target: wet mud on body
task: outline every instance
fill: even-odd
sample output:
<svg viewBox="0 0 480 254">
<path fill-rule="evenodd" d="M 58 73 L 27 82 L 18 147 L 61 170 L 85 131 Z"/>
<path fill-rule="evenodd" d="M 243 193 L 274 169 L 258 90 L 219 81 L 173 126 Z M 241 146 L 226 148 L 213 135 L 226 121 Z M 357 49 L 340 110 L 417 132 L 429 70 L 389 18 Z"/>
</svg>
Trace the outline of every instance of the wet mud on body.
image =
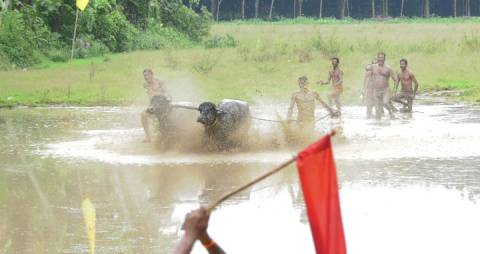
<svg viewBox="0 0 480 254">
<path fill-rule="evenodd" d="M 88 244 L 80 205 L 83 198 L 90 197 L 97 210 L 97 252 L 102 253 L 169 253 L 181 234 L 179 227 L 186 212 L 200 204 L 209 204 L 224 194 L 247 182 L 295 154 L 302 145 L 288 145 L 278 124 L 258 121 L 252 121 L 251 147 L 229 152 L 209 152 L 191 148 L 169 150 L 142 143 L 143 135 L 139 120 L 140 108 L 34 108 L 0 109 L 0 253 L 88 253 Z M 317 129 L 319 136 L 340 125 L 344 131 L 333 142 L 339 177 L 342 209 L 349 253 L 480 253 L 480 246 L 475 242 L 480 230 L 480 170 L 480 107 L 439 103 L 425 103 L 415 107 L 413 116 L 398 114 L 398 120 L 366 120 L 364 107 L 345 107 L 341 120 L 318 122 Z M 251 253 L 252 246 L 260 253 L 314 253 L 312 242 L 295 167 L 291 166 L 277 175 L 229 200 L 212 214 L 210 233 L 230 253 Z M 263 105 L 251 107 L 256 117 L 275 119 L 275 114 L 285 115 L 286 105 Z M 192 120 L 193 133 L 184 144 L 199 137 L 202 129 Z M 205 253 L 200 246 L 196 246 L 193 253 Z M 324 114 L 319 108 L 318 118 Z"/>
</svg>

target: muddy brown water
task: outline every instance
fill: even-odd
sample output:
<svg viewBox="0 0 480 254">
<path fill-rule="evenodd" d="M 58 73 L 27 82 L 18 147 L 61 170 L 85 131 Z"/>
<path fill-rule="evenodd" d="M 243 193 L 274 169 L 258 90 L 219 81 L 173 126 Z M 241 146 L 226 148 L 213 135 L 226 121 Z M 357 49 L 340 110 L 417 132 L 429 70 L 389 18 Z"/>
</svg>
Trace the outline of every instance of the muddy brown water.
<svg viewBox="0 0 480 254">
<path fill-rule="evenodd" d="M 185 213 L 201 204 L 207 204 L 289 158 L 298 148 L 281 144 L 281 131 L 275 123 L 254 122 L 255 139 L 276 140 L 275 145 L 255 149 L 224 153 L 160 151 L 149 144 L 140 143 L 143 137 L 138 118 L 139 108 L 96 107 L 92 108 L 22 108 L 0 110 L 0 253 L 88 253 L 88 243 L 80 207 L 83 198 L 89 197 L 97 210 L 96 249 L 98 253 L 169 253 L 181 235 L 179 228 Z M 417 106 L 413 117 L 402 116 L 396 120 L 365 120 L 363 107 L 346 107 L 341 123 L 320 122 L 317 127 L 319 132 L 327 131 L 335 124 L 342 124 L 344 133 L 333 141 L 339 177 L 341 202 L 349 253 L 480 253 L 478 238 L 480 231 L 480 108 L 472 106 L 430 103 Z M 228 201 L 212 214 L 209 232 L 229 253 L 314 253 L 296 170 L 293 166 Z M 286 105 L 264 105 L 252 107 L 256 115 L 267 118 Z M 205 253 L 200 246 L 195 246 L 194 253 Z"/>
</svg>

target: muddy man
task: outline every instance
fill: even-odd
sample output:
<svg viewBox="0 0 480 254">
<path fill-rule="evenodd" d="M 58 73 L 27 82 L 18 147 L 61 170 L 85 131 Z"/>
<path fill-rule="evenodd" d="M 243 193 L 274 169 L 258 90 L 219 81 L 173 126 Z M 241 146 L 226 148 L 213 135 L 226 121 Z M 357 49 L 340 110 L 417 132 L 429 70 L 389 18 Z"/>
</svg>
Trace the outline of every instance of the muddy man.
<svg viewBox="0 0 480 254">
<path fill-rule="evenodd" d="M 335 116 L 338 114 L 322 100 L 317 92 L 311 91 L 308 88 L 308 79 L 306 76 L 298 77 L 298 85 L 300 90 L 292 94 L 290 105 L 288 111 L 287 119 L 291 119 L 294 107 L 296 104 L 298 112 L 297 117 L 297 121 L 301 128 L 309 132 L 313 132 L 315 125 L 315 102 L 316 100 L 328 111 L 331 116 Z"/>
<path fill-rule="evenodd" d="M 362 91 L 363 102 L 365 103 L 367 110 L 367 118 L 369 119 L 373 117 L 372 113 L 374 105 L 375 107 L 374 90 L 374 85 L 373 72 L 370 70 L 365 73 L 363 90 Z M 377 64 L 376 59 L 374 59 L 371 64 Z"/>
<path fill-rule="evenodd" d="M 397 77 L 401 84 L 401 89 L 400 94 L 397 94 L 398 82 L 394 88 L 394 96 L 392 100 L 402 104 L 405 112 L 411 113 L 412 111 L 413 101 L 418 90 L 419 84 L 413 72 L 408 69 L 408 62 L 405 58 L 400 61 L 400 66 L 401 70 Z M 412 88 L 412 82 L 416 86 Z"/>
<path fill-rule="evenodd" d="M 331 92 L 328 97 L 329 105 L 332 106 L 334 102 L 338 111 L 341 111 L 340 95 L 342 94 L 343 90 L 343 72 L 339 67 L 340 60 L 336 57 L 332 57 L 334 58 L 331 58 L 332 68 L 329 72 L 328 80 L 326 81 L 318 81 L 317 84 L 327 85 L 327 84 L 331 83 Z"/>
<path fill-rule="evenodd" d="M 390 103 L 390 89 L 389 82 L 390 78 L 393 80 L 396 87 L 398 83 L 397 77 L 389 66 L 385 64 L 386 54 L 382 52 L 377 54 L 377 64 L 368 65 L 366 69 L 367 72 L 370 71 L 372 72 L 373 82 L 373 93 L 375 101 L 375 110 L 376 119 L 380 119 L 382 115 L 383 107 L 385 107 L 388 111 L 391 119 L 394 119 L 393 109 Z"/>
<path fill-rule="evenodd" d="M 144 84 L 144 88 L 150 100 L 156 95 L 166 95 L 164 84 L 161 80 L 155 77 L 153 71 L 150 69 L 145 69 L 143 72 L 145 82 Z M 151 137 L 149 125 L 149 119 L 153 119 L 154 115 L 147 111 L 143 111 L 141 115 L 141 120 L 142 124 L 145 134 L 145 138 L 143 142 L 151 142 Z"/>
</svg>

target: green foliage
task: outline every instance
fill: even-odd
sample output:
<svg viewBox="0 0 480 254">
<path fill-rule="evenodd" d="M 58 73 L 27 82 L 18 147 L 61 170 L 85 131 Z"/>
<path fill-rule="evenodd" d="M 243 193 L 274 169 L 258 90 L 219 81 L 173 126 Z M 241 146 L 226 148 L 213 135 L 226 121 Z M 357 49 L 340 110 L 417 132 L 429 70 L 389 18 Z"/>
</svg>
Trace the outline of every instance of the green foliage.
<svg viewBox="0 0 480 254">
<path fill-rule="evenodd" d="M 86 21 L 88 33 L 94 34 L 94 37 L 108 47 L 110 51 L 117 52 L 132 50 L 134 38 L 138 31 L 127 19 L 123 13 L 118 9 L 114 9 L 107 3 L 110 1 L 96 1 L 94 6 L 91 11 L 95 14 L 91 16 L 92 20 Z M 91 28 L 87 26 L 91 24 Z"/>
<path fill-rule="evenodd" d="M 462 37 L 462 38 L 459 44 L 460 48 L 465 52 L 476 52 L 480 51 L 480 36 L 478 35 L 471 34 L 470 36 L 466 34 Z"/>
<path fill-rule="evenodd" d="M 15 11 L 9 11 L 4 13 L 1 20 L 0 29 L 0 51 L 8 58 L 11 63 L 21 67 L 25 67 L 39 62 L 40 58 L 37 52 L 35 52 L 37 46 L 34 40 L 35 34 L 30 27 L 26 25 L 21 14 Z"/>
<path fill-rule="evenodd" d="M 243 61 L 248 61 L 248 60 L 250 56 L 251 50 L 250 48 L 246 46 L 241 46 L 243 47 L 239 47 L 237 51 L 240 56 L 241 57 Z"/>
<path fill-rule="evenodd" d="M 170 27 L 164 27 L 160 24 L 151 21 L 149 26 L 144 32 L 140 32 L 137 36 L 134 41 L 134 49 L 138 49 L 142 50 L 149 49 L 162 49 L 181 48 L 185 48 L 189 47 L 193 45 L 193 43 L 188 36 Z"/>
<path fill-rule="evenodd" d="M 309 62 L 313 59 L 312 50 L 310 47 L 308 47 L 304 48 L 296 49 L 295 52 L 298 56 L 298 60 L 300 63 L 304 63 Z"/>
<path fill-rule="evenodd" d="M 68 52 L 65 50 L 54 49 L 47 51 L 45 54 L 51 61 L 56 62 L 66 62 L 69 60 L 70 56 Z"/>
<path fill-rule="evenodd" d="M 170 50 L 166 50 L 165 53 L 164 58 L 165 62 L 165 66 L 171 69 L 177 69 L 178 65 L 179 67 L 179 62 L 178 58 L 174 56 Z"/>
<path fill-rule="evenodd" d="M 280 55 L 273 45 L 268 45 L 268 44 L 261 40 L 257 40 L 256 43 L 255 48 L 250 54 L 248 58 L 251 59 L 256 62 L 261 62 L 276 61 L 279 59 Z"/>
<path fill-rule="evenodd" d="M 327 57 L 331 57 L 338 56 L 341 50 L 342 44 L 341 40 L 333 36 L 330 37 L 326 39 L 323 37 L 319 35 L 319 36 L 311 40 L 311 45 L 315 50 L 320 51 L 323 56 Z"/>
<path fill-rule="evenodd" d="M 214 58 L 211 54 L 206 54 L 196 60 L 193 65 L 193 70 L 200 74 L 207 74 L 211 72 L 217 64 L 219 60 L 219 57 Z"/>
<path fill-rule="evenodd" d="M 77 37 L 74 55 L 75 58 L 86 58 L 91 57 L 102 56 L 110 52 L 109 48 L 102 43 L 93 39 L 92 36 L 82 36 L 78 38 Z"/>
<path fill-rule="evenodd" d="M 63 46 L 60 40 L 60 35 L 52 32 L 44 21 L 33 8 L 29 6 L 25 6 L 22 10 L 22 16 L 24 20 L 26 26 L 31 29 L 33 33 L 33 37 L 31 39 L 35 45 L 35 48 L 39 49 L 43 53 L 49 50 L 54 49 L 59 49 Z"/>
<path fill-rule="evenodd" d="M 239 41 L 232 36 L 228 34 L 224 36 L 220 35 L 215 35 L 210 37 L 204 41 L 204 47 L 208 49 L 209 48 L 233 48 L 238 46 L 239 45 Z"/>
<path fill-rule="evenodd" d="M 175 27 L 177 30 L 186 34 L 194 41 L 200 41 L 204 37 L 208 35 L 212 20 L 211 14 L 203 6 L 201 9 L 201 13 L 199 14 L 196 13 L 191 9 L 187 7 L 179 0 L 171 0 L 169 1 L 165 1 L 162 9 L 160 15 L 162 23 L 167 26 Z"/>
<path fill-rule="evenodd" d="M 11 67 L 12 67 L 8 58 L 9 57 L 6 57 L 0 50 L 0 71 L 3 71 L 11 69 Z"/>
</svg>

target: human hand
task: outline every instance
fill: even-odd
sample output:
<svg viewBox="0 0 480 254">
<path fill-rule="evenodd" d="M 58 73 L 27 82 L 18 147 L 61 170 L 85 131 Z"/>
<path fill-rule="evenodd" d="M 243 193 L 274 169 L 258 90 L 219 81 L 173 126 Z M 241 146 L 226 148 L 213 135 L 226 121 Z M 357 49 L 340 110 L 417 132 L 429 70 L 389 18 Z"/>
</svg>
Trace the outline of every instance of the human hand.
<svg viewBox="0 0 480 254">
<path fill-rule="evenodd" d="M 333 118 L 337 118 L 341 116 L 341 112 L 337 110 L 338 111 L 334 111 L 329 115 Z"/>
<path fill-rule="evenodd" d="M 209 218 L 209 214 L 207 210 L 203 207 L 200 207 L 200 208 L 192 211 L 186 215 L 185 220 L 182 226 L 182 228 L 185 232 L 186 235 L 190 236 L 195 239 L 196 239 L 201 235 L 206 234 L 206 231 L 208 227 Z"/>
</svg>

